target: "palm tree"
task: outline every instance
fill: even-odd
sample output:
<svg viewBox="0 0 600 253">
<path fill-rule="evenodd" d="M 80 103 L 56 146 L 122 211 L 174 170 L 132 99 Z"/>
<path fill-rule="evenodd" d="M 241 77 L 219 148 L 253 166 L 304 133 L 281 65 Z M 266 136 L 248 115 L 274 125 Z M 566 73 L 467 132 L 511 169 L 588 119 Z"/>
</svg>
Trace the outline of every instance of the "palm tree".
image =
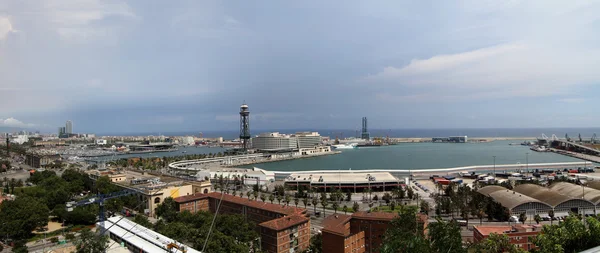
<svg viewBox="0 0 600 253">
<path fill-rule="evenodd" d="M 553 222 L 555 215 L 553 210 L 549 210 L 548 215 L 550 217 L 551 225 L 553 225 Z"/>
<path fill-rule="evenodd" d="M 535 222 L 538 224 L 542 221 L 540 220 L 542 220 L 540 215 L 538 214 L 537 213 L 534 217 Z"/>
<path fill-rule="evenodd" d="M 261 194 L 260 197 L 260 199 L 263 201 L 261 202 L 265 202 L 266 199 L 265 194 Z"/>
<path fill-rule="evenodd" d="M 332 206 L 334 209 L 334 213 L 338 214 L 337 213 L 337 209 L 339 208 L 339 204 L 338 203 L 334 201 L 332 205 Z"/>
<path fill-rule="evenodd" d="M 313 197 L 312 200 L 312 202 L 311 202 L 314 208 L 314 212 L 316 213 L 316 209 L 317 205 L 319 202 L 317 198 L 315 197 Z"/>
<path fill-rule="evenodd" d="M 347 214 L 348 208 L 347 204 L 346 206 L 345 204 L 342 208 L 342 209 L 344 212 L 344 214 Z"/>
<path fill-rule="evenodd" d="M 521 213 L 519 216 L 519 219 L 522 223 L 523 225 L 527 219 L 527 215 L 525 213 Z"/>
<path fill-rule="evenodd" d="M 298 197 L 295 197 L 294 200 L 295 206 L 297 207 L 300 201 Z"/>
<path fill-rule="evenodd" d="M 326 198 L 322 199 L 321 200 L 321 204 L 323 208 L 323 217 L 325 217 L 325 209 L 328 205 L 328 202 Z"/>
<path fill-rule="evenodd" d="M 272 205 L 275 199 L 275 196 L 272 194 L 269 195 L 269 199 L 271 203 Z"/>
</svg>

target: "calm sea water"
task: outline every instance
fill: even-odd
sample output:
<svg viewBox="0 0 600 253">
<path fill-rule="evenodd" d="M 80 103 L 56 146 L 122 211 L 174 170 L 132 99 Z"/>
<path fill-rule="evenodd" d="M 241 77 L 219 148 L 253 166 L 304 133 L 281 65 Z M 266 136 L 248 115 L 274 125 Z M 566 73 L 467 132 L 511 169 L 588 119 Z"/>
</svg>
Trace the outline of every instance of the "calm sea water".
<svg viewBox="0 0 600 253">
<path fill-rule="evenodd" d="M 530 151 L 528 146 L 510 145 L 511 141 L 496 141 L 486 143 L 407 143 L 390 146 L 361 148 L 350 150 L 342 150 L 342 154 L 260 164 L 256 164 L 248 167 L 257 167 L 269 170 L 286 171 L 320 170 L 377 169 L 397 169 L 401 170 L 455 167 L 477 165 L 493 165 L 493 156 L 496 156 L 496 164 L 526 164 L 528 152 L 528 163 L 575 162 L 581 160 L 552 153 L 542 153 Z"/>
</svg>

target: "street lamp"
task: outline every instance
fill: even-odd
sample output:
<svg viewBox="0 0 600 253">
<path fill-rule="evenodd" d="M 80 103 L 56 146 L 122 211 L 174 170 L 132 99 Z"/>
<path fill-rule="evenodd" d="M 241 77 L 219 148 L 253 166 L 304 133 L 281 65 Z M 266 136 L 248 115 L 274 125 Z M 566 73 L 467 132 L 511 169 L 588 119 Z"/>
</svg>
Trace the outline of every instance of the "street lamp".
<svg viewBox="0 0 600 253">
<path fill-rule="evenodd" d="M 527 152 L 526 155 L 526 167 L 527 175 L 529 173 L 528 168 L 528 158 L 529 152 Z"/>
<path fill-rule="evenodd" d="M 496 163 L 496 156 L 493 156 L 493 169 L 494 177 L 496 177 L 496 171 L 495 173 Z"/>
</svg>

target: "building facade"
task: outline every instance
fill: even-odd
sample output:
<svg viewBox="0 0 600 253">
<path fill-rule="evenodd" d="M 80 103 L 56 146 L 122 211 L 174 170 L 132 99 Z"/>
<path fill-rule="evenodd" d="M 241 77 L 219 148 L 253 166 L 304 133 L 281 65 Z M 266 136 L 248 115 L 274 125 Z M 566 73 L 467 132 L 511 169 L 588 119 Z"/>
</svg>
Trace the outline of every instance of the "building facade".
<svg viewBox="0 0 600 253">
<path fill-rule="evenodd" d="M 67 120 L 69 121 L 66 121 L 65 128 L 66 134 L 73 134 L 73 122 L 71 120 Z"/>
<path fill-rule="evenodd" d="M 473 234 L 474 242 L 478 243 L 491 235 L 489 234 L 495 233 L 501 235 L 503 234 L 508 236 L 510 240 L 510 243 L 524 250 L 529 251 L 535 248 L 535 246 L 532 241 L 532 238 L 536 236 L 540 233 L 542 229 L 542 225 L 526 225 L 518 224 L 513 226 L 488 226 L 486 225 L 474 226 L 473 230 Z"/>
<path fill-rule="evenodd" d="M 299 252 L 308 248 L 310 241 L 310 220 L 306 214 L 306 209 L 288 206 L 285 206 L 247 199 L 227 194 L 213 192 L 206 194 L 196 194 L 175 198 L 180 212 L 187 211 L 194 213 L 200 211 L 209 211 L 214 213 L 218 207 L 219 213 L 226 214 L 237 214 L 245 216 L 248 221 L 258 224 L 257 228 L 261 236 L 261 246 L 263 251 L 271 253 L 290 252 Z"/>
<path fill-rule="evenodd" d="M 344 253 L 378 253 L 384 236 L 386 231 L 389 227 L 391 221 L 399 215 L 396 213 L 374 212 L 363 212 L 355 212 L 352 216 L 338 214 L 327 217 L 323 222 L 323 230 L 322 228 L 323 239 L 322 248 L 323 252 Z M 427 216 L 419 213 L 417 221 L 425 234 L 427 225 Z"/>
<path fill-rule="evenodd" d="M 296 137 L 290 135 L 282 134 L 278 132 L 272 132 L 270 133 L 263 133 L 252 139 L 252 148 L 260 150 L 278 150 L 297 149 L 297 141 Z"/>
<path fill-rule="evenodd" d="M 319 133 L 317 132 L 297 132 L 294 136 L 296 137 L 298 145 L 298 148 L 302 149 L 305 148 L 313 148 L 321 145 L 322 139 Z"/>
</svg>

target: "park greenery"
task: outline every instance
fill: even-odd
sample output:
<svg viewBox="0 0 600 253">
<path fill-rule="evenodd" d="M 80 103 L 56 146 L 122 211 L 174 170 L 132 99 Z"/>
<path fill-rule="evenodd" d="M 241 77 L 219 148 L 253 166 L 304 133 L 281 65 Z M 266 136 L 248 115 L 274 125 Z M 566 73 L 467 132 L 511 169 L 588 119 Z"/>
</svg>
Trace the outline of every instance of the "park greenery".
<svg viewBox="0 0 600 253">
<path fill-rule="evenodd" d="M 96 222 L 99 210 L 97 205 L 91 205 L 76 207 L 69 213 L 66 208 L 66 202 L 86 199 L 99 193 L 107 193 L 122 190 L 117 186 L 111 183 L 107 177 L 101 177 L 95 182 L 89 178 L 87 174 L 71 169 L 65 169 L 60 177 L 53 170 L 36 171 L 27 181 L 32 186 L 24 186 L 17 184 L 12 184 L 10 179 L 3 181 L 4 188 L 9 188 L 10 192 L 17 197 L 13 200 L 5 200 L 0 205 L 0 234 L 11 241 L 26 240 L 34 237 L 33 231 L 38 230 L 46 226 L 49 220 L 52 219 L 72 227 L 83 225 L 92 225 Z M 123 205 L 134 206 L 138 203 L 136 197 L 130 196 L 116 199 L 112 199 L 105 202 L 106 208 L 109 212 L 117 212 L 122 210 Z"/>
<path fill-rule="evenodd" d="M 165 156 L 161 158 L 155 157 L 148 157 L 144 158 L 140 157 L 132 158 L 123 158 L 108 162 L 107 165 L 110 166 L 125 168 L 133 168 L 147 170 L 155 170 L 167 167 L 170 163 L 178 161 L 187 160 L 191 160 L 211 158 L 222 157 L 226 155 L 226 154 L 219 152 L 218 153 L 198 154 L 191 154 L 179 156 L 175 156 L 169 157 Z"/>
<path fill-rule="evenodd" d="M 255 253 L 260 246 L 258 240 L 259 236 L 255 229 L 257 225 L 247 221 L 243 215 L 232 215 L 220 214 L 216 216 L 208 212 L 201 211 L 193 214 L 187 211 L 182 212 L 178 212 L 176 204 L 172 198 L 166 198 L 163 203 L 158 206 L 156 211 L 157 215 L 160 219 L 154 226 L 150 226 L 156 231 L 166 236 L 189 245 L 194 248 L 199 250 L 204 248 L 206 242 L 205 252 L 249 252 L 251 248 Z M 214 218 L 215 223 L 211 231 L 211 225 Z M 145 221 L 141 222 L 149 226 Z"/>
</svg>

